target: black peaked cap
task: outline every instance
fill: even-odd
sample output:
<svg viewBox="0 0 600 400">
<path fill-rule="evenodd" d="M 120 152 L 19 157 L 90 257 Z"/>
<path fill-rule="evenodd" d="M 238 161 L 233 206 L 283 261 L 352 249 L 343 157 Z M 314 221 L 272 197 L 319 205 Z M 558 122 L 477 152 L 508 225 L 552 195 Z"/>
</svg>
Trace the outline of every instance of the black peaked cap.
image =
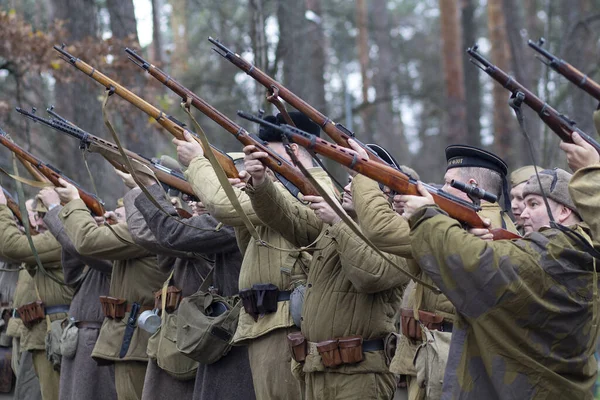
<svg viewBox="0 0 600 400">
<path fill-rule="evenodd" d="M 447 170 L 452 168 L 463 167 L 477 167 L 489 169 L 497 172 L 504 177 L 508 174 L 508 166 L 501 158 L 494 154 L 485 150 L 480 149 L 476 147 L 465 145 L 451 145 L 446 148 Z"/>
<path fill-rule="evenodd" d="M 373 151 L 384 161 L 397 169 L 402 170 L 399 163 L 395 160 L 393 156 L 384 148 L 381 146 L 377 144 L 366 144 L 367 147 Z"/>
</svg>

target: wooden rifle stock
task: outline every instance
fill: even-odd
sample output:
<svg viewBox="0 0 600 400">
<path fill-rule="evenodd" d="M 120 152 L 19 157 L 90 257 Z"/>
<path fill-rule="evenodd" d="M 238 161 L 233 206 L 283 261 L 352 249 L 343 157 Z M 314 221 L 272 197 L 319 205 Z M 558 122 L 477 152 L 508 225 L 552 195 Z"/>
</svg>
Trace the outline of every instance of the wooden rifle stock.
<svg viewBox="0 0 600 400">
<path fill-rule="evenodd" d="M 242 58 L 237 54 L 230 50 L 216 39 L 209 37 L 209 41 L 216 46 L 215 51 L 261 84 L 269 91 L 277 90 L 279 96 L 322 128 L 334 142 L 343 147 L 349 147 L 348 143 L 348 139 L 353 139 L 364 149 L 365 149 L 373 161 L 380 164 L 390 165 L 384 161 L 372 150 L 355 138 L 354 133 L 350 131 L 342 125 L 336 123 L 289 90 L 255 66 Z"/>
<path fill-rule="evenodd" d="M 305 195 L 318 195 L 318 193 L 299 171 L 283 158 L 276 153 L 258 138 L 248 132 L 242 127 L 234 122 L 204 100 L 175 80 L 153 65 L 149 63 L 132 50 L 126 49 L 131 61 L 146 71 L 152 76 L 170 89 L 184 100 L 190 99 L 193 106 L 234 136 L 239 141 L 245 146 L 254 145 L 258 151 L 267 153 L 269 157 L 261 160 L 265 165 L 275 172 L 283 176 L 295 186 Z"/>
<path fill-rule="evenodd" d="M 360 157 L 353 152 L 287 125 L 279 126 L 275 125 L 272 127 L 282 132 L 292 141 L 306 148 L 360 173 L 388 187 L 398 193 L 408 195 L 420 195 L 417 188 L 417 181 L 397 169 Z M 454 196 L 428 185 L 423 184 L 432 196 L 436 204 L 453 218 L 473 228 L 487 228 L 481 218 L 477 213 L 477 208 L 472 204 Z M 505 239 L 515 239 L 521 237 L 503 229 L 493 229 L 494 240 Z"/>
<path fill-rule="evenodd" d="M 21 224 L 23 223 L 22 214 L 19 205 L 7 190 L 3 188 L 3 192 L 7 201 L 7 206 L 20 223 Z M 26 218 L 29 224 L 30 230 L 31 235 L 35 235 L 39 233 L 34 226 L 29 222 L 29 218 Z"/>
<path fill-rule="evenodd" d="M 477 46 L 475 46 L 466 50 L 471 57 L 470 61 L 482 70 L 508 90 L 517 98 L 521 92 L 523 98 L 523 102 L 537 113 L 547 126 L 559 136 L 563 142 L 574 143 L 571 137 L 572 132 L 576 132 L 587 142 L 595 148 L 598 153 L 600 153 L 600 143 L 578 128 L 573 121 L 569 120 L 566 116 L 559 113 L 549 105 L 542 100 L 505 72 L 493 64 L 479 53 Z"/>
<path fill-rule="evenodd" d="M 80 147 L 92 152 L 98 153 L 104 157 L 112 166 L 121 171 L 126 173 L 130 173 L 123 161 L 122 156 L 116 144 L 95 136 L 85 131 L 78 127 L 73 123 L 61 117 L 56 113 L 52 111 L 53 119 L 46 119 L 38 116 L 23 109 L 17 108 L 18 112 L 37 122 L 80 140 Z M 192 197 L 196 197 L 190 184 L 185 180 L 184 176 L 141 155 L 126 149 L 123 149 L 128 158 L 149 168 L 155 175 L 158 180 L 162 183 Z"/>
<path fill-rule="evenodd" d="M 94 215 L 99 216 L 104 216 L 105 211 L 101 201 L 94 195 L 85 191 L 74 182 L 61 173 L 60 171 L 50 165 L 43 162 L 11 141 L 5 135 L 0 135 L 0 143 L 6 147 L 18 156 L 30 163 L 55 186 L 60 187 L 59 178 L 61 178 L 70 183 L 76 187 L 82 200 Z"/>
<path fill-rule="evenodd" d="M 176 120 L 172 117 L 167 115 L 138 96 L 124 87 L 81 60 L 70 54 L 62 48 L 54 45 L 54 49 L 63 55 L 67 61 L 79 70 L 98 82 L 106 88 L 114 90 L 116 94 L 153 118 L 162 126 L 176 138 L 180 140 L 185 140 L 184 135 L 184 125 Z M 228 177 L 233 178 L 238 178 L 238 172 L 232 160 L 229 156 L 218 149 L 211 146 L 219 163 L 225 171 Z M 199 139 L 192 133 L 196 140 L 201 144 Z"/>
<path fill-rule="evenodd" d="M 528 45 L 548 60 L 546 61 L 540 59 L 543 63 L 547 65 L 593 97 L 600 102 L 600 84 L 591 79 L 585 74 L 570 64 L 554 55 L 542 47 L 544 41 L 542 37 L 537 43 L 530 40 L 528 40 Z"/>
</svg>

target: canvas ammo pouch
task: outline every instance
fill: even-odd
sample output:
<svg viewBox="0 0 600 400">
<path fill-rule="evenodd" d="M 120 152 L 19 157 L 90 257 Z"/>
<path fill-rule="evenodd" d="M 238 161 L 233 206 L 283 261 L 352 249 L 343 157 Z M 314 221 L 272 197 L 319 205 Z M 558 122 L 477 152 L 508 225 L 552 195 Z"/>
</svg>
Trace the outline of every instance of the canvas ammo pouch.
<svg viewBox="0 0 600 400">
<path fill-rule="evenodd" d="M 306 287 L 307 286 L 303 283 L 296 286 L 290 295 L 290 303 L 289 305 L 290 309 L 290 313 L 295 325 L 299 328 L 301 328 L 301 317 L 305 294 Z"/>
<path fill-rule="evenodd" d="M 156 360 L 158 366 L 174 378 L 180 380 L 189 380 L 195 378 L 199 363 L 183 354 L 177 349 L 177 343 L 178 315 L 171 313 L 178 307 L 181 296 L 181 290 L 173 286 L 168 286 L 173 274 L 173 271 L 160 291 L 159 300 L 160 298 L 161 320 L 161 327 L 150 338 L 148 344 L 148 355 Z M 170 288 L 174 289 L 169 292 Z M 171 297 L 168 293 L 172 293 Z"/>
<path fill-rule="evenodd" d="M 23 305 L 17 309 L 17 311 L 24 325 L 29 329 L 30 329 L 35 325 L 45 319 L 45 314 L 42 300 L 36 300 L 36 301 Z"/>
<path fill-rule="evenodd" d="M 248 314 L 252 316 L 255 321 L 257 321 L 259 316 L 276 312 L 278 307 L 278 302 L 290 300 L 291 291 L 280 291 L 276 285 L 269 283 L 264 284 L 255 284 L 249 289 L 244 289 L 239 292 L 239 297 L 241 298 L 243 307 Z"/>
<path fill-rule="evenodd" d="M 418 386 L 425 389 L 425 398 L 433 400 L 441 399 L 443 380 L 448 358 L 451 338 L 452 333 L 435 330 L 431 330 L 424 326 L 422 327 L 426 340 L 420 345 L 415 354 L 413 362 L 417 376 L 417 382 Z"/>
<path fill-rule="evenodd" d="M 61 321 L 62 333 L 59 340 L 60 346 L 60 352 L 63 357 L 70 359 L 74 358 L 76 353 L 78 342 L 78 335 L 79 329 L 76 324 L 76 322 L 73 318 L 69 318 Z"/>
<path fill-rule="evenodd" d="M 231 341 L 237 328 L 238 318 L 242 303 L 239 296 L 224 297 L 208 291 L 212 279 L 213 269 L 205 280 L 196 293 L 187 297 L 182 300 L 178 310 L 176 346 L 179 351 L 192 359 L 204 364 L 212 364 L 226 355 L 231 348 Z"/>
<path fill-rule="evenodd" d="M 107 296 L 99 296 L 99 298 L 102 308 L 105 317 L 113 319 L 120 319 L 124 318 L 126 311 L 126 299 L 122 298 L 118 298 Z"/>
<path fill-rule="evenodd" d="M 413 309 L 401 308 L 402 332 L 403 335 L 413 340 L 418 341 L 422 341 L 422 334 L 421 323 L 428 329 L 433 330 L 443 331 L 444 321 L 444 317 L 427 311 L 418 310 L 419 319 L 417 320 Z"/>
<path fill-rule="evenodd" d="M 47 315 L 48 330 L 46 334 L 45 341 L 45 345 L 46 355 L 47 359 L 51 362 L 54 370 L 60 371 L 61 361 L 61 338 L 63 331 L 62 326 L 63 320 L 59 319 L 51 322 L 49 317 Z"/>
</svg>

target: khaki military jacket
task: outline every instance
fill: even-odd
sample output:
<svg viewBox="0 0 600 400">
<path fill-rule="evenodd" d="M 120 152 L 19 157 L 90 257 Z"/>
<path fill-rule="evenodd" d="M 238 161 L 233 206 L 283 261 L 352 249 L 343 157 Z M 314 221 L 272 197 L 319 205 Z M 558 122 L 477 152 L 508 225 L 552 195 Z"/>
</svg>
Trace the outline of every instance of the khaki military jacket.
<svg viewBox="0 0 600 400">
<path fill-rule="evenodd" d="M 317 342 L 338 337 L 360 335 L 366 340 L 383 338 L 394 330 L 394 318 L 400 303 L 403 288 L 408 282 L 408 277 L 373 251 L 368 245 L 358 238 L 346 224 L 341 221 L 332 226 L 324 225 L 311 209 L 294 200 L 290 200 L 279 191 L 271 181 L 267 180 L 258 187 L 249 186 L 247 190 L 255 212 L 270 227 L 296 246 L 307 246 L 319 238 L 315 245 L 316 250 L 310 266 L 302 314 L 302 332 L 308 341 Z M 380 352 L 365 352 L 365 360 L 359 364 L 343 366 L 330 370 L 342 373 L 377 372 L 388 372 L 384 354 Z M 318 354 L 307 355 L 304 372 L 326 371 Z M 391 256 L 400 267 L 408 269 L 405 259 Z"/>
<path fill-rule="evenodd" d="M 242 220 L 236 212 L 221 186 L 212 167 L 205 157 L 197 157 L 191 162 L 186 175 L 196 194 L 215 219 L 224 224 L 234 227 L 240 249 L 244 255 L 239 278 L 239 289 L 249 289 L 253 284 L 266 283 L 273 283 L 281 290 L 291 290 L 295 282 L 305 280 L 311 257 L 308 253 L 300 251 L 280 234 L 263 223 L 257 216 L 245 191 L 233 188 L 242 207 L 263 240 L 279 249 L 275 249 L 257 244 L 250 236 Z M 289 301 L 278 302 L 278 310 L 274 313 L 266 315 L 256 321 L 242 309 L 240 315 L 234 342 L 239 344 L 247 340 L 257 338 L 276 329 L 294 326 L 289 309 Z M 325 186 L 331 186 L 331 182 L 322 169 L 311 169 L 316 178 Z M 277 190 L 290 200 L 297 201 L 280 183 L 275 183 Z"/>
<path fill-rule="evenodd" d="M 158 269 L 156 256 L 134 243 L 125 223 L 119 223 L 109 227 L 97 225 L 83 201 L 76 199 L 65 205 L 59 215 L 65 230 L 72 242 L 77 252 L 83 256 L 109 260 L 113 260 L 113 266 L 110 284 L 109 296 L 127 299 L 127 305 L 136 302 L 143 306 L 154 306 L 154 292 L 160 289 L 167 278 L 168 274 Z M 98 358 L 117 361 L 124 360 L 147 361 L 146 349 L 149 333 L 141 329 L 135 329 L 127 354 L 124 358 L 119 358 L 119 354 L 129 313 L 121 320 L 105 318 L 97 341 L 92 356 Z"/>
<path fill-rule="evenodd" d="M 0 205 L 0 257 L 24 264 L 33 278 L 33 299 L 23 304 L 34 301 L 38 298 L 35 288 L 37 287 L 40 299 L 46 306 L 69 305 L 73 295 L 73 291 L 71 287 L 59 284 L 44 274 L 38 271 L 36 261 L 26 236 L 17 226 L 10 211 L 6 206 Z M 45 232 L 31 237 L 41 262 L 48 273 L 53 275 L 57 280 L 64 282 L 61 260 L 61 246 L 50 232 Z M 47 329 L 47 322 L 45 320 L 35 325 L 31 329 L 23 328 L 21 340 L 22 350 L 45 350 L 45 337 Z M 51 321 L 67 317 L 68 313 L 56 313 L 49 316 Z M 31 294 L 26 297 L 31 298 Z"/>
<path fill-rule="evenodd" d="M 592 399 L 591 389 L 596 379 L 597 364 L 594 355 L 599 332 L 598 316 L 593 313 L 594 305 L 600 303 L 594 297 L 593 259 L 581 246 L 570 237 L 556 229 L 544 229 L 517 240 L 484 241 L 465 232 L 457 221 L 449 217 L 436 206 L 428 206 L 417 211 L 410 219 L 413 254 L 424 273 L 430 277 L 455 306 L 458 318 L 454 326 L 443 388 L 443 399 Z M 594 195 L 594 206 L 588 210 L 597 214 L 600 201 L 597 190 Z M 590 232 L 584 226 L 575 225 L 571 228 L 588 237 Z"/>
</svg>

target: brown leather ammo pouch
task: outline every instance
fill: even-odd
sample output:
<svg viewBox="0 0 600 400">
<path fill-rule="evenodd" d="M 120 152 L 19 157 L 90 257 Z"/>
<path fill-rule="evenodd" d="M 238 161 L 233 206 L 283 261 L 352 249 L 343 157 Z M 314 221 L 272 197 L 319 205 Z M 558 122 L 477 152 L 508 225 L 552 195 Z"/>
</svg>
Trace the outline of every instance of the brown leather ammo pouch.
<svg viewBox="0 0 600 400">
<path fill-rule="evenodd" d="M 291 354 L 292 358 L 297 362 L 304 362 L 306 358 L 307 352 L 307 342 L 305 338 L 301 332 L 295 332 L 287 335 L 288 344 Z"/>
<path fill-rule="evenodd" d="M 126 308 L 126 299 L 120 298 L 116 298 L 108 296 L 99 296 L 102 308 L 105 317 L 113 319 L 121 319 L 125 316 Z"/>
<path fill-rule="evenodd" d="M 45 319 L 45 315 L 43 303 L 41 300 L 38 300 L 33 302 L 26 304 L 18 308 L 17 310 L 21 319 L 26 327 L 30 329 L 35 325 Z"/>
<path fill-rule="evenodd" d="M 363 340 L 361 336 L 350 336 L 348 337 L 343 337 L 338 339 L 338 345 L 341 359 L 344 364 L 352 364 L 357 363 L 363 360 L 363 347 L 362 349 Z"/>
<path fill-rule="evenodd" d="M 415 320 L 414 315 L 414 311 L 411 309 L 401 309 L 402 327 L 402 334 L 407 337 L 414 340 L 422 340 L 422 331 L 419 323 L 421 323 L 430 330 L 440 330 L 444 321 L 444 317 L 430 312 L 420 310 L 418 311 L 419 321 Z"/>
<path fill-rule="evenodd" d="M 181 290 L 174 286 L 168 286 L 167 291 L 167 295 L 165 304 L 166 312 L 170 313 L 174 312 L 177 308 L 182 298 Z M 155 300 L 154 308 L 161 310 L 162 308 L 162 289 L 154 292 Z"/>
<path fill-rule="evenodd" d="M 338 339 L 325 340 L 327 341 L 318 342 L 316 345 L 318 353 L 321 355 L 322 363 L 325 367 L 337 367 L 343 363 L 340 352 L 338 344 Z"/>
</svg>

